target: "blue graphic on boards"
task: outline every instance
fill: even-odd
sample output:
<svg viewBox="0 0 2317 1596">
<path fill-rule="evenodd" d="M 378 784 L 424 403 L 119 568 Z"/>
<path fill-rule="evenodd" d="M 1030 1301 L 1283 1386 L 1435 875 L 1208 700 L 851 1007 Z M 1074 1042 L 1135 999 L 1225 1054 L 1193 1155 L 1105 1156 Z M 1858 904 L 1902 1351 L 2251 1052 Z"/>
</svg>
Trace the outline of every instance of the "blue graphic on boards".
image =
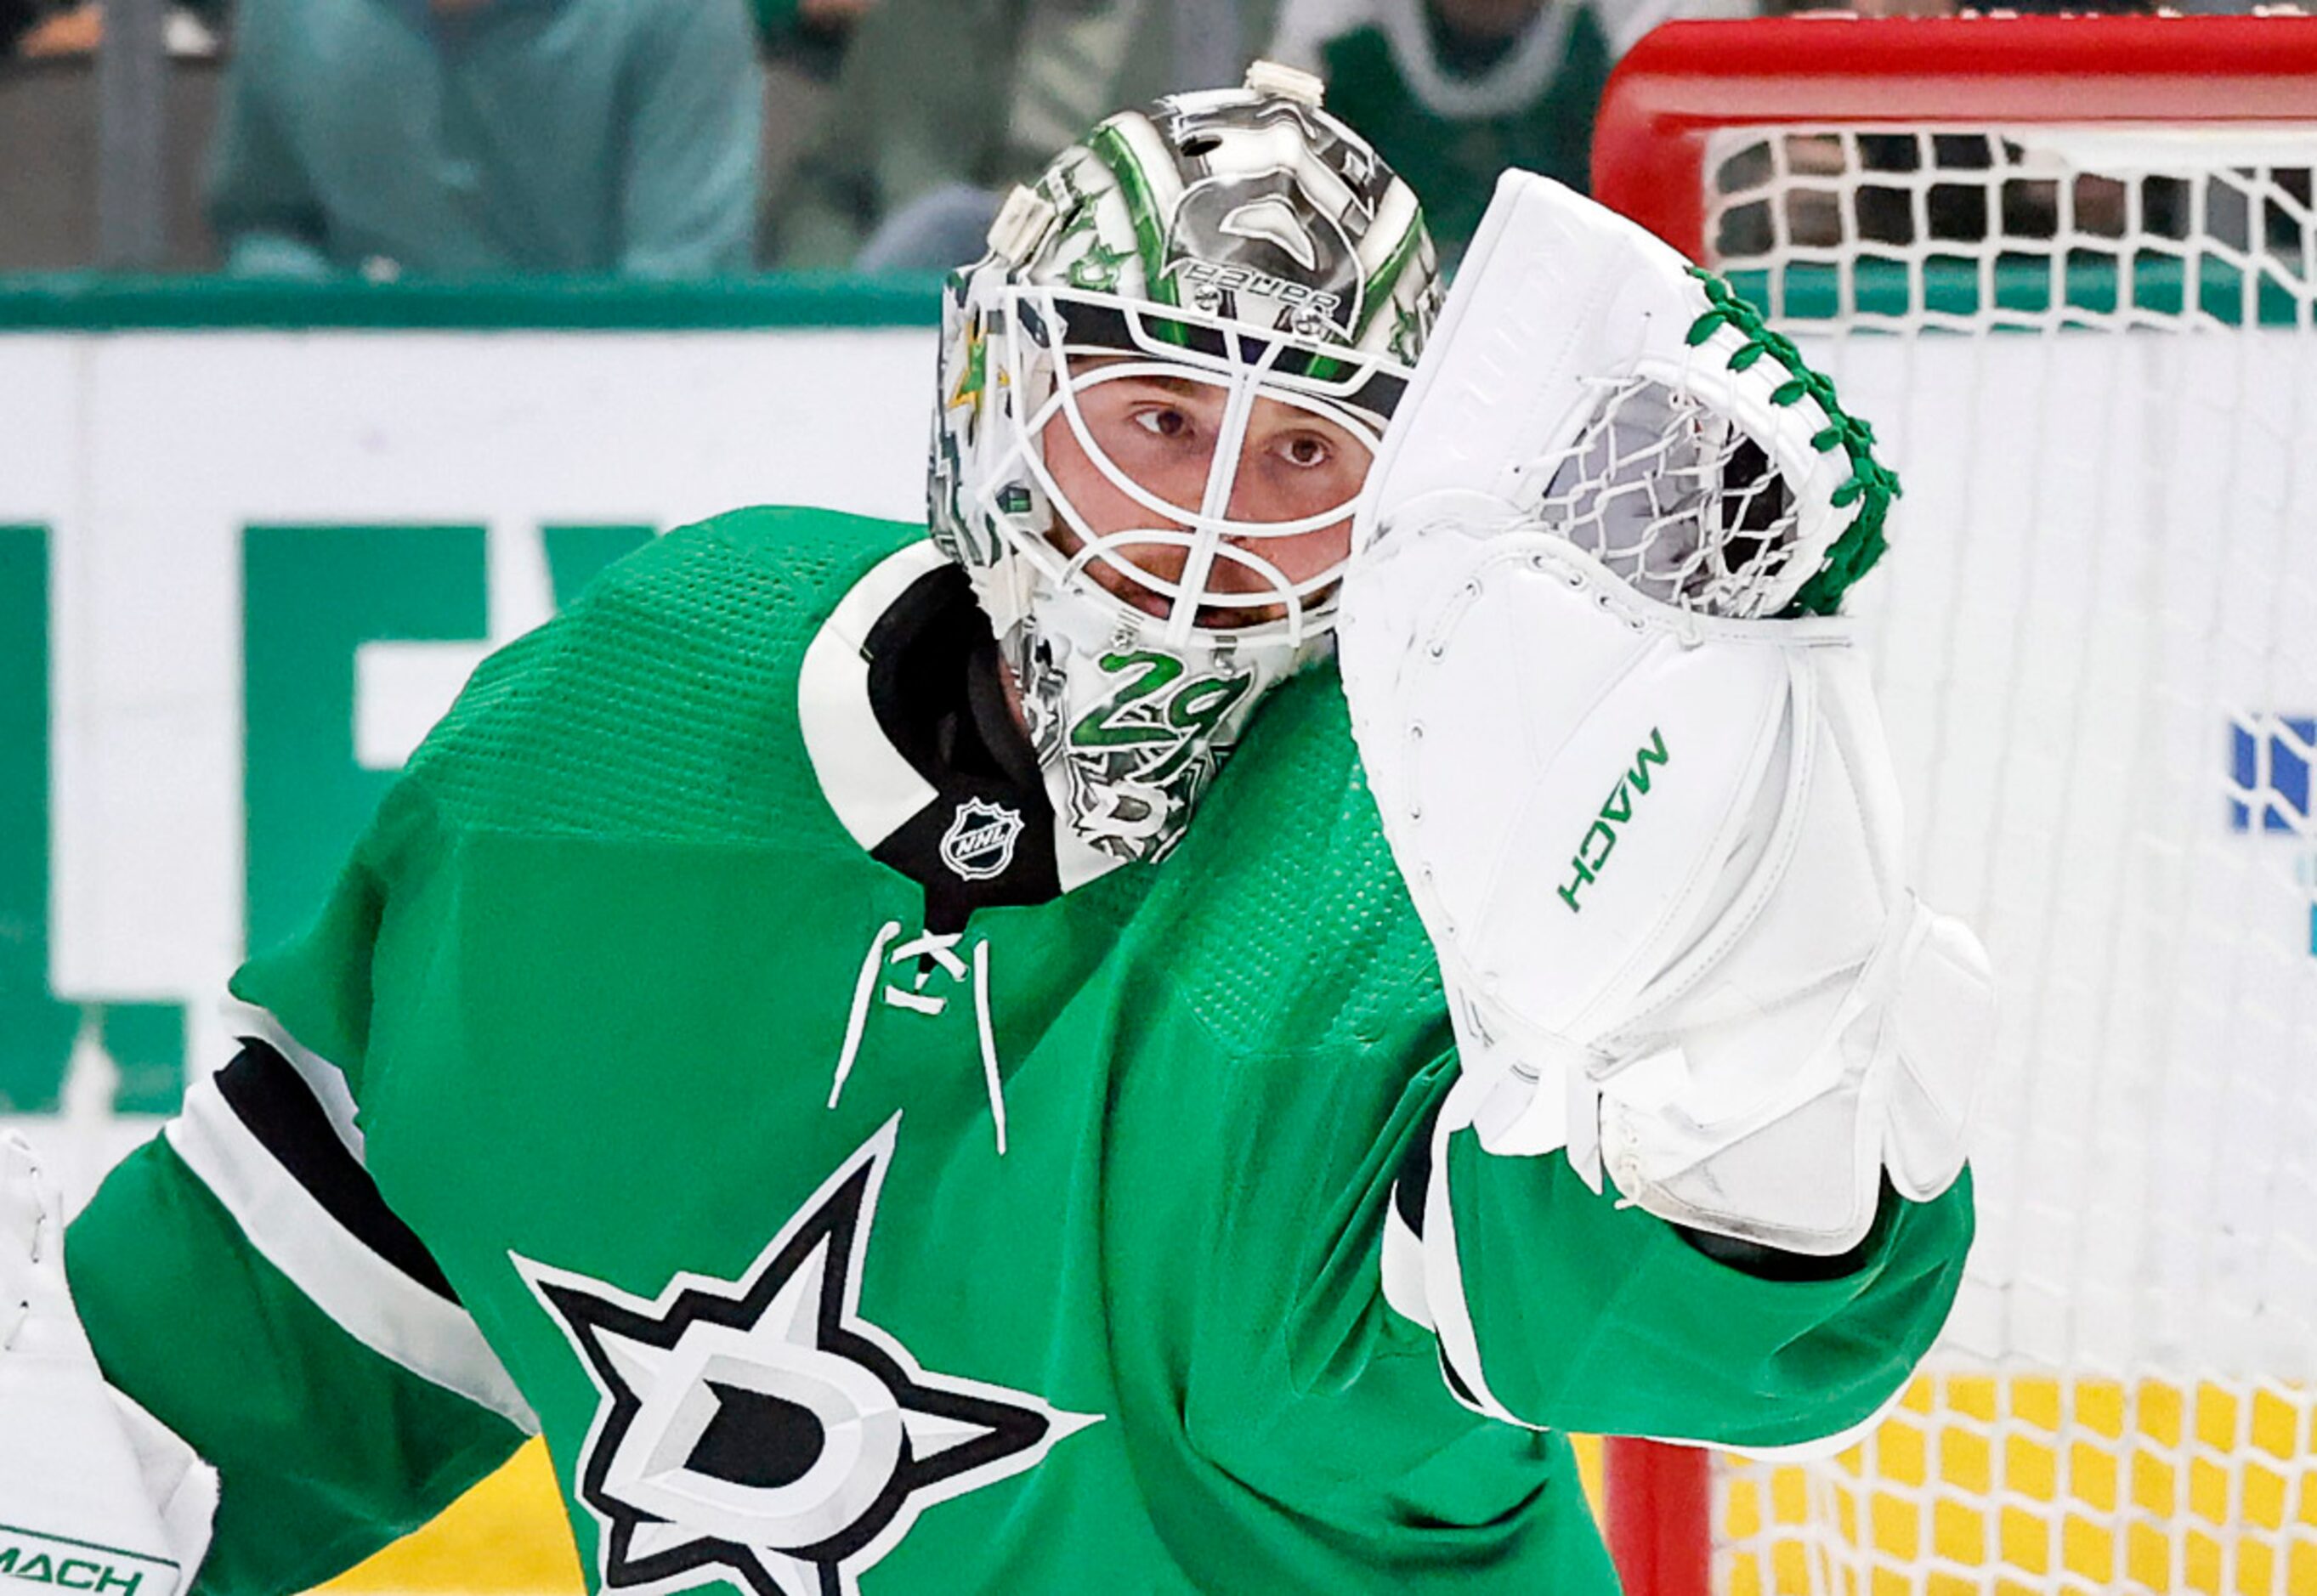
<svg viewBox="0 0 2317 1596">
<path fill-rule="evenodd" d="M 2307 750 L 2317 744 L 2317 718 L 2266 718 L 2259 733 L 2241 724 L 2231 725 L 2232 779 L 2237 789 L 2253 794 L 2260 806 L 2259 830 L 2275 833 L 2307 834 L 2312 829 L 2311 762 Z M 2240 833 L 2255 829 L 2251 806 L 2241 798 L 2230 799 L 2230 828 Z M 2313 951 L 2317 951 L 2317 923 L 2313 923 Z M 2267 779 L 2261 777 L 2263 751 L 2267 754 Z"/>
</svg>

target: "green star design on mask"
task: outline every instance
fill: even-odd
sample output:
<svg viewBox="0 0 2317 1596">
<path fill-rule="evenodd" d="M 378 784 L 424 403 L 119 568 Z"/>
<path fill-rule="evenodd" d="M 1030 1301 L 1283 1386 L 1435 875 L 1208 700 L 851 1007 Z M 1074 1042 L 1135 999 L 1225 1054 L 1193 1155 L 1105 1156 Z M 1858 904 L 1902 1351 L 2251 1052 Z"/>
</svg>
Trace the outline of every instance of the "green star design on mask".
<svg viewBox="0 0 2317 1596">
<path fill-rule="evenodd" d="M 1130 251 L 1109 249 L 1098 240 L 1091 244 L 1086 254 L 1071 263 L 1067 273 L 1067 281 L 1074 288 L 1093 291 L 1110 291 L 1115 289 L 1121 274 L 1121 265 L 1130 258 Z"/>
<path fill-rule="evenodd" d="M 966 356 L 954 392 L 948 398 L 946 409 L 953 409 L 971 406 L 978 417 L 980 403 L 987 386 L 988 343 L 978 312 L 971 317 L 965 334 Z"/>
</svg>

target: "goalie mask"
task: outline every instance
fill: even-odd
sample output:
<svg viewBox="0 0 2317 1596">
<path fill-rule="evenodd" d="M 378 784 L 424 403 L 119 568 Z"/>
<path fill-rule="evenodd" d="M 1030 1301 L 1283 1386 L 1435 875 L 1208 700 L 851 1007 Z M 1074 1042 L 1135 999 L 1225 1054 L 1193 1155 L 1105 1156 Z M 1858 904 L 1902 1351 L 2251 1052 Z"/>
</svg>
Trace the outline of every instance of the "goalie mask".
<svg viewBox="0 0 2317 1596">
<path fill-rule="evenodd" d="M 1356 503 L 1382 430 L 1409 379 L 1439 300 L 1435 255 L 1414 194 L 1357 136 L 1320 109 L 1318 80 L 1259 62 L 1243 89 L 1182 94 L 1108 120 L 1010 199 L 991 230 L 989 255 L 951 278 L 944 309 L 929 500 L 933 537 L 967 573 L 1022 695 L 1030 736 L 1060 822 L 1078 843 L 1111 861 L 1163 857 L 1267 689 L 1326 654 Z"/>
</svg>

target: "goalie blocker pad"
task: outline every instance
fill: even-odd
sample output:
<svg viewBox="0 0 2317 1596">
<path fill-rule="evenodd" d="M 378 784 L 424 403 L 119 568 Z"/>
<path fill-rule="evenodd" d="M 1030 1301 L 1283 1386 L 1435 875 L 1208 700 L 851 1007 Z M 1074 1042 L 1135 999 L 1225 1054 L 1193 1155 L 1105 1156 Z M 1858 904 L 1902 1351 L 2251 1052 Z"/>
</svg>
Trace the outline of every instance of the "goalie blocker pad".
<svg viewBox="0 0 2317 1596">
<path fill-rule="evenodd" d="M 5 1444 L 0 1446 L 0 1575 L 112 1596 L 170 1596 L 189 1585 L 208 1546 L 218 1495 L 218 1476 L 182 1440 L 103 1380 L 75 1309 L 64 1275 L 62 1209 L 27 1143 L 13 1133 L 0 1137 L 0 1414 L 5 1414 Z"/>
<path fill-rule="evenodd" d="M 1344 599 L 1339 647 L 1355 734 L 1393 854 L 1442 963 L 1469 1089 L 1458 1094 L 1489 1151 L 1532 1155 L 1563 1148 L 1579 1173 L 1677 1223 L 1794 1252 L 1836 1254 L 1857 1244 L 1873 1221 L 1883 1172 L 1905 1196 L 1930 1198 L 1955 1178 L 1976 1068 L 1992 1039 L 1992 981 L 1971 933 L 1924 908 L 1901 886 L 1898 795 L 1854 630 L 1847 620 L 1734 619 L 1704 611 L 1701 601 L 1776 616 L 1826 565 L 1848 521 L 1771 385 L 1786 369 L 1748 374 L 1731 355 L 1710 383 L 1680 374 L 1710 301 L 1677 255 L 1627 222 L 1543 179 L 1508 174 L 1382 452 Z M 1786 517 L 1742 562 L 1689 558 L 1671 582 L 1644 548 L 1572 544 L 1563 503 L 1524 485 L 1585 432 L 1605 389 L 1646 369 L 1666 373 L 1692 432 L 1734 427 L 1780 472 Z M 1674 526 L 1695 550 L 1721 532 L 1711 500 L 1684 510 L 1652 498 L 1651 532 Z"/>
</svg>

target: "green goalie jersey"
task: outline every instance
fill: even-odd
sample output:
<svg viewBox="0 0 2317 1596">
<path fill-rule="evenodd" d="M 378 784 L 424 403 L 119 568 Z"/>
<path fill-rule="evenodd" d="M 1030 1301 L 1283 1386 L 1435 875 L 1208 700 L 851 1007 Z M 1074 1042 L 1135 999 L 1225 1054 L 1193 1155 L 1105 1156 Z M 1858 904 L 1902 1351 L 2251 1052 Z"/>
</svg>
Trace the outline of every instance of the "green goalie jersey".
<svg viewBox="0 0 2317 1596">
<path fill-rule="evenodd" d="M 116 1171 L 69 1235 L 69 1276 L 105 1374 L 218 1466 L 223 1497 L 199 1590 L 272 1594 L 309 1586 L 425 1519 L 535 1431 L 545 1434 L 591 1583 L 654 1592 L 1562 1592 L 1614 1591 L 1563 1431 L 1630 1432 L 1783 1448 L 1860 1426 L 1894 1393 L 1946 1314 L 1972 1227 L 1967 1181 L 1927 1206 L 1889 1199 L 1868 1242 L 1830 1271 L 1742 1267 L 1580 1183 L 1560 1157 L 1498 1158 L 1433 1123 L 1456 1068 L 1434 960 L 1382 841 L 1331 671 L 1278 690 L 1166 863 L 1096 869 L 1065 845 L 996 703 L 987 633 L 962 581 L 913 527 L 783 509 L 746 512 L 670 535 L 610 571 L 572 611 L 488 661 L 393 789 L 309 930 L 239 972 L 249 1039 L 156 1139 Z M 1131 670 L 1105 723 L 1121 736 L 1165 736 L 1168 681 Z"/>
</svg>

